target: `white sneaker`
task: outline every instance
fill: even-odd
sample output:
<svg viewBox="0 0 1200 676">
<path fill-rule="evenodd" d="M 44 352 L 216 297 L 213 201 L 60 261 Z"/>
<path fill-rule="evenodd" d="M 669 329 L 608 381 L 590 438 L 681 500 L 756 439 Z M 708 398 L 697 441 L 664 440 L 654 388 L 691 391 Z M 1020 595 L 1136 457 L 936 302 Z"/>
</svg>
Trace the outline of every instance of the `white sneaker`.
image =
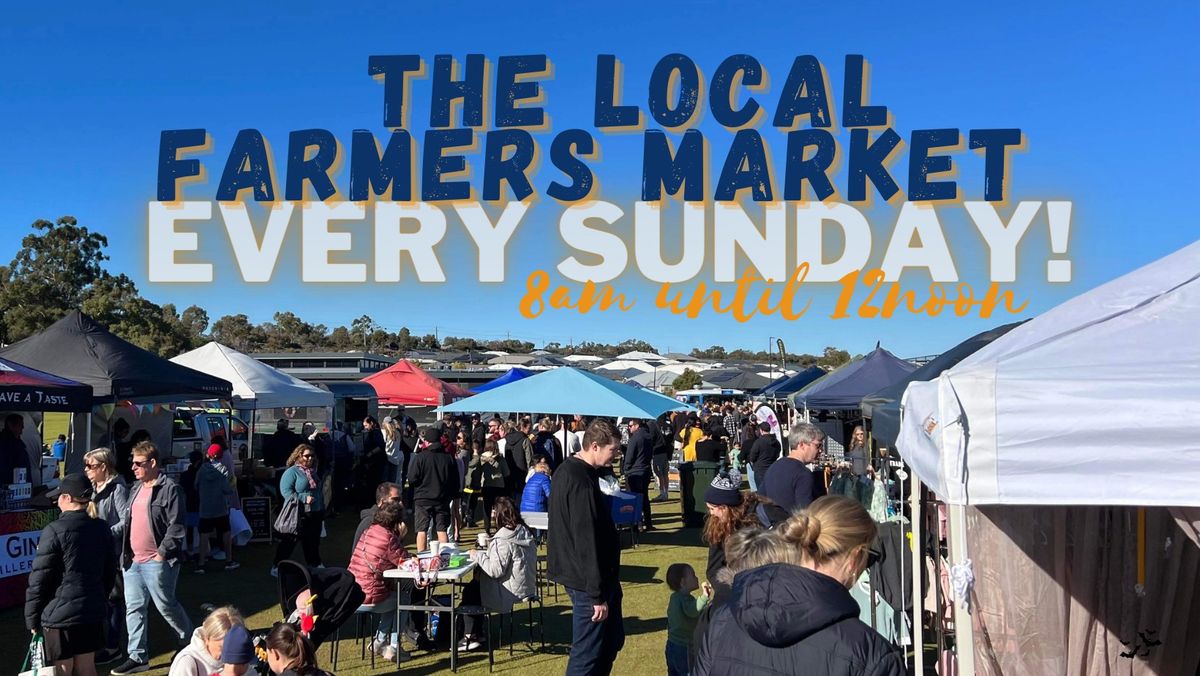
<svg viewBox="0 0 1200 676">
<path fill-rule="evenodd" d="M 217 561 L 222 561 L 226 560 L 227 556 L 223 550 L 219 549 L 215 549 L 212 551 L 211 558 Z"/>
<path fill-rule="evenodd" d="M 379 656 L 386 661 L 395 661 L 397 653 L 396 647 L 391 645 L 384 645 L 378 652 Z"/>
</svg>

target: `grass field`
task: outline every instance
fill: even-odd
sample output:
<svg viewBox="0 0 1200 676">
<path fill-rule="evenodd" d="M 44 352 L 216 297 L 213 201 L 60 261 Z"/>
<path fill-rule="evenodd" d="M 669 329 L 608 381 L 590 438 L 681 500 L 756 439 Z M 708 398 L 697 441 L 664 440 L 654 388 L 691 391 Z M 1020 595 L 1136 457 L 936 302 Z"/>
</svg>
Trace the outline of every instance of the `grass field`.
<svg viewBox="0 0 1200 676">
<path fill-rule="evenodd" d="M 623 588 L 626 642 L 613 671 L 618 674 L 656 674 L 665 672 L 663 652 L 666 636 L 665 610 L 669 592 L 663 580 L 667 566 L 678 561 L 692 564 L 702 578 L 708 550 L 699 540 L 699 530 L 681 528 L 679 499 L 654 504 L 656 530 L 641 535 L 638 547 L 630 547 L 628 535 L 623 540 L 621 579 Z M 243 611 L 251 628 L 266 627 L 281 618 L 276 581 L 268 573 L 274 547 L 257 543 L 237 551 L 243 567 L 228 574 L 212 563 L 206 576 L 196 575 L 188 564 L 179 579 L 178 595 L 195 623 L 202 619 L 201 603 L 232 604 Z M 545 604 L 546 649 L 531 650 L 524 644 L 525 628 L 520 624 L 515 628 L 516 652 L 510 657 L 507 647 L 496 652 L 495 672 L 529 674 L 563 674 L 570 642 L 570 608 L 566 594 L 560 592 L 557 602 L 551 593 Z M 20 607 L 0 611 L 0 630 L 8 639 L 0 653 L 0 673 L 7 674 L 18 672 L 27 638 Z M 328 523 L 328 537 L 322 541 L 322 554 L 327 565 L 345 566 L 358 515 L 343 514 Z M 394 672 L 378 659 L 374 671 L 359 655 L 359 647 L 349 635 L 353 632 L 353 619 L 343 627 L 337 675 L 351 675 Z M 165 674 L 173 650 L 166 625 L 154 610 L 149 625 L 153 673 Z M 433 652 L 414 651 L 414 659 L 400 666 L 403 672 L 417 674 L 449 674 L 449 652 L 444 649 Z M 460 654 L 459 673 L 487 673 L 486 651 Z M 332 671 L 327 643 L 320 651 L 322 666 Z M 476 531 L 465 531 L 463 542 L 473 541 Z M 442 625 L 443 633 L 448 634 L 448 622 Z"/>
</svg>

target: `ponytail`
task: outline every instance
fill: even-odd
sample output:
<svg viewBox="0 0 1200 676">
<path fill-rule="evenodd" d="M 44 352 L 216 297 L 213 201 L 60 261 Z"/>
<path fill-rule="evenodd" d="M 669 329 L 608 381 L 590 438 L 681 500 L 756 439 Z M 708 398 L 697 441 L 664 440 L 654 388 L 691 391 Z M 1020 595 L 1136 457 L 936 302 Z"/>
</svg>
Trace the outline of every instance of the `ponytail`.
<svg viewBox="0 0 1200 676">
<path fill-rule="evenodd" d="M 290 668 L 299 672 L 312 669 L 318 669 L 316 651 L 310 640 L 300 632 L 291 624 L 283 622 L 276 622 L 266 639 L 266 647 L 275 651 L 287 661 Z"/>
<path fill-rule="evenodd" d="M 87 514 L 93 519 L 98 518 L 98 513 L 95 502 L 88 500 L 86 507 Z"/>
</svg>

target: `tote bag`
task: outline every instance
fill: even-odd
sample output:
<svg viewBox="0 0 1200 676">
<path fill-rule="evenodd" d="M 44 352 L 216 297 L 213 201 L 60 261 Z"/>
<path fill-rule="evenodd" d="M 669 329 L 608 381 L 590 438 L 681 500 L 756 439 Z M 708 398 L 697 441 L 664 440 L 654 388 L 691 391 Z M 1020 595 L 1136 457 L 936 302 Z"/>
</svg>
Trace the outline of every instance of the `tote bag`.
<svg viewBox="0 0 1200 676">
<path fill-rule="evenodd" d="M 280 512 L 275 521 L 274 528 L 278 533 L 288 535 L 297 535 L 299 530 L 300 510 L 300 505 L 298 499 L 293 497 L 286 500 L 280 510 Z"/>
</svg>

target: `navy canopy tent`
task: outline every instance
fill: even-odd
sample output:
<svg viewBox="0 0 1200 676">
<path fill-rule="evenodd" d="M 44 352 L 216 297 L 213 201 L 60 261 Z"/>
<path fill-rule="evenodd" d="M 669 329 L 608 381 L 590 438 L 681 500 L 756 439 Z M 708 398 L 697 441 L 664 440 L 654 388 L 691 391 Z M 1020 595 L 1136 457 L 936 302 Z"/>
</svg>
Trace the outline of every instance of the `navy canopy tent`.
<svg viewBox="0 0 1200 676">
<path fill-rule="evenodd" d="M 217 399 L 231 399 L 232 385 L 227 381 L 163 359 L 116 336 L 88 316 L 78 311 L 72 311 L 40 333 L 26 338 L 0 351 L 0 356 L 30 367 L 91 386 L 94 404 L 110 403 L 119 400 L 129 400 L 135 403 Z"/>
<path fill-rule="evenodd" d="M 750 391 L 766 386 L 771 382 L 768 378 L 761 376 L 756 373 L 735 369 L 722 371 L 704 373 L 703 380 L 719 388 L 729 388 Z"/>
<path fill-rule="evenodd" d="M 505 373 L 491 381 L 482 384 L 469 389 L 473 392 L 480 393 L 517 381 L 535 374 L 537 372 L 518 367 L 514 367 Z"/>
<path fill-rule="evenodd" d="M 858 409 L 864 397 L 898 381 L 916 369 L 916 365 L 898 358 L 877 345 L 876 349 L 864 357 L 853 361 L 833 371 L 804 389 L 790 396 L 789 400 L 794 407 L 815 410 L 845 410 Z"/>
<path fill-rule="evenodd" d="M 829 373 L 818 366 L 811 366 L 796 374 L 777 381 L 759 391 L 756 395 L 768 398 L 776 399 L 785 398 L 789 395 L 799 391 Z"/>
<path fill-rule="evenodd" d="M 91 410 L 92 390 L 89 386 L 34 369 L 15 362 L 0 358 L 0 411 L 85 412 Z"/>
<path fill-rule="evenodd" d="M 864 417 L 871 419 L 872 436 L 883 446 L 894 447 L 899 434 L 900 424 L 900 401 L 909 383 L 933 380 L 944 371 L 956 365 L 965 358 L 1008 332 L 1023 322 L 1015 322 L 980 333 L 966 340 L 935 358 L 900 380 L 863 398 L 861 405 Z"/>
</svg>

